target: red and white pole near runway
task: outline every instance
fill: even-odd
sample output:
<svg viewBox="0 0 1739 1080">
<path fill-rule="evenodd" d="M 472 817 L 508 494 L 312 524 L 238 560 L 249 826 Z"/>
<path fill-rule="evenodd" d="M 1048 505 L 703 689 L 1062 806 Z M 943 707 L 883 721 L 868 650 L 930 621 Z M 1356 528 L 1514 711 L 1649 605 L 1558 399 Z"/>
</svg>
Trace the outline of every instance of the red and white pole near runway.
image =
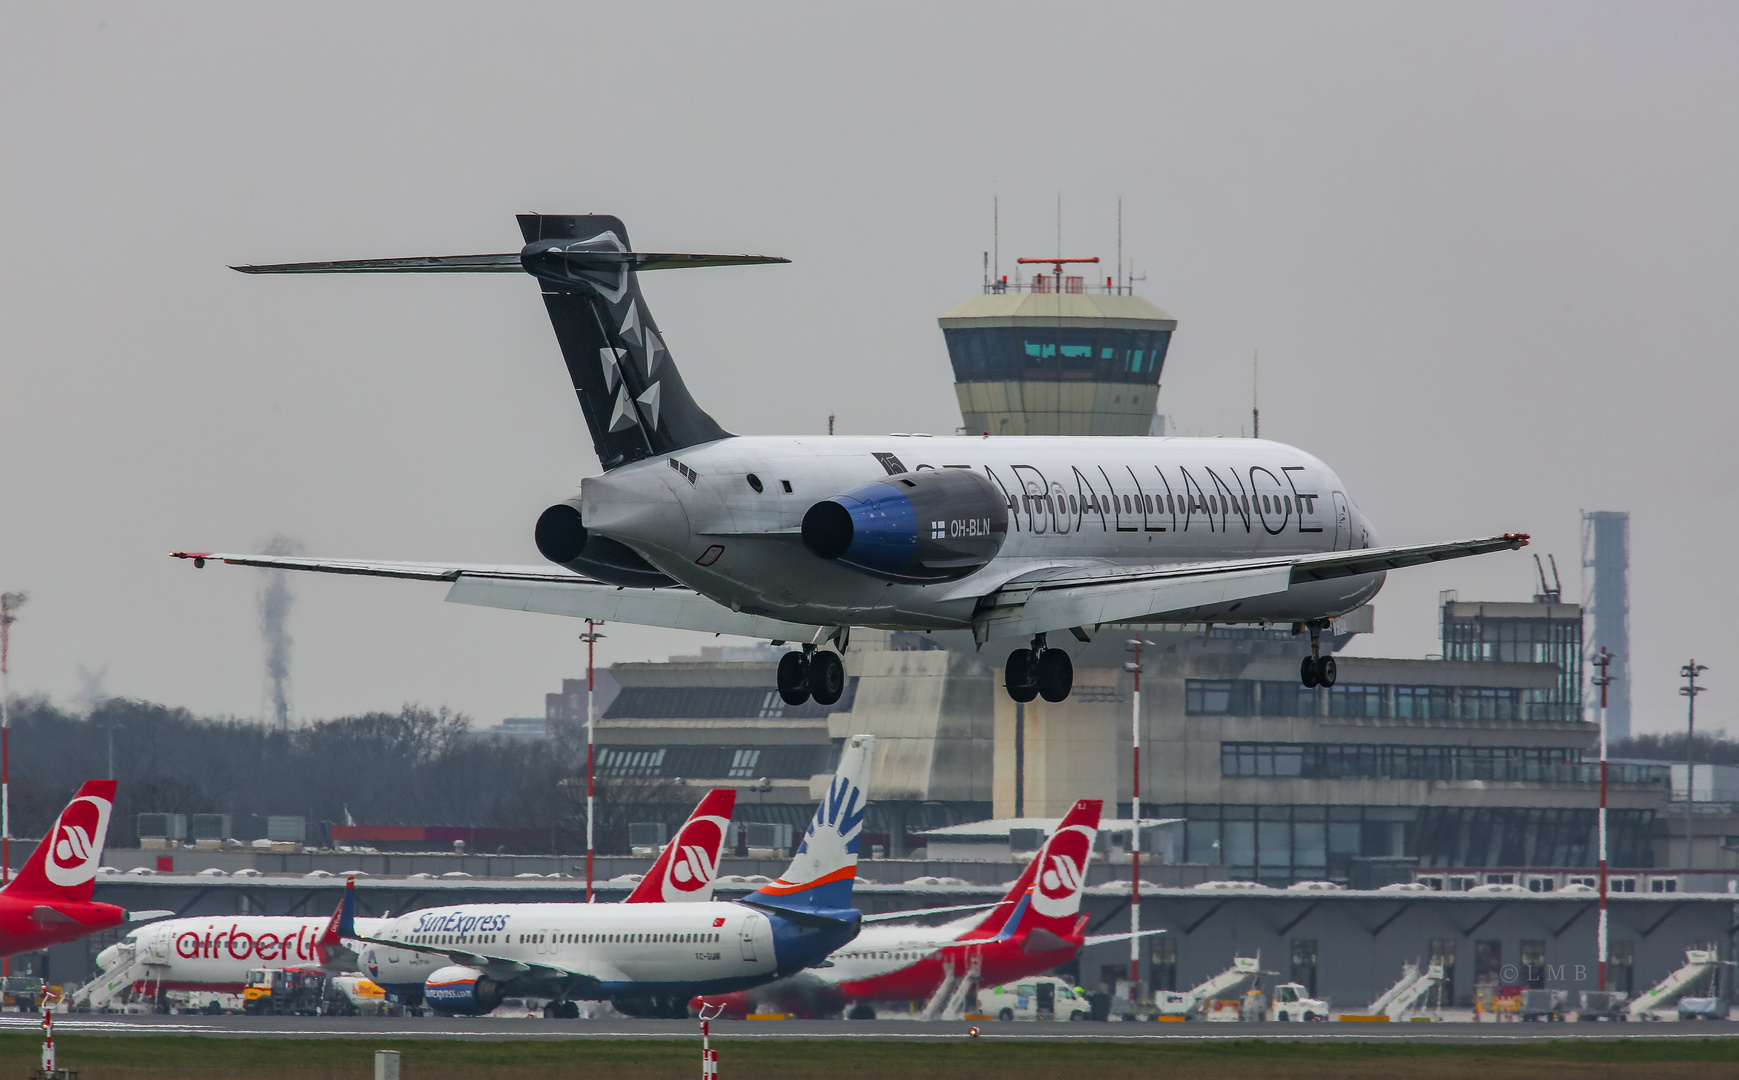
<svg viewBox="0 0 1739 1080">
<path fill-rule="evenodd" d="M 1140 966 L 1140 902 L 1141 786 L 1140 745 L 1141 646 L 1144 642 L 1137 637 L 1128 640 L 1134 651 L 1134 660 L 1125 666 L 1133 673 L 1132 707 L 1132 797 L 1131 810 L 1132 824 L 1130 846 L 1132 872 L 1130 962 L 1129 976 L 1130 990 L 1130 1006 L 1132 1011 L 1139 998 Z"/>
<path fill-rule="evenodd" d="M 1608 667 L 1614 658 L 1603 645 L 1598 653 L 1590 662 L 1600 672 L 1590 680 L 1599 690 L 1599 744 L 1600 778 L 1598 819 L 1599 877 L 1597 938 L 1598 989 L 1604 992 L 1607 988 L 1608 942 L 1608 843 L 1607 820 L 1607 785 L 1608 769 L 1606 716 L 1608 687 L 1614 677 L 1608 676 Z"/>
<path fill-rule="evenodd" d="M 602 622 L 587 618 L 587 633 L 580 637 L 587 645 L 588 656 L 587 671 L 587 713 L 586 732 L 587 736 L 586 825 L 586 903 L 594 902 L 593 882 L 594 878 L 594 839 L 595 797 L 594 774 L 595 740 L 595 643 L 605 636 L 596 632 L 596 628 Z"/>
<path fill-rule="evenodd" d="M 707 1011 L 707 1006 L 703 1005 L 699 1014 L 703 1044 L 702 1067 L 702 1080 L 718 1080 L 719 1074 L 717 1052 L 710 1048 L 710 1019 L 715 1018 L 723 1012 L 723 1004 L 715 1007 L 710 1016 Z"/>
<path fill-rule="evenodd" d="M 41 1068 L 43 1076 L 52 1080 L 56 1075 L 57 1070 L 56 1053 L 54 1045 L 52 1029 L 53 1025 L 51 1007 L 54 999 L 46 993 L 43 1000 L 42 1026 L 44 1039 L 41 1056 Z"/>
</svg>

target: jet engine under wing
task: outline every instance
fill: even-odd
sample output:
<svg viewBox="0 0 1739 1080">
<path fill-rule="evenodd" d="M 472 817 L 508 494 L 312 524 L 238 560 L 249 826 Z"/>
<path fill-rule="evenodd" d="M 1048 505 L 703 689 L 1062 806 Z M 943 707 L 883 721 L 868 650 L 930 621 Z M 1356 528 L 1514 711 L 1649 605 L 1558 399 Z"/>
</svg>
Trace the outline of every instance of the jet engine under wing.
<svg viewBox="0 0 1739 1080">
<path fill-rule="evenodd" d="M 1297 583 L 1365 574 L 1520 547 L 1528 543 L 1527 534 L 1506 534 L 1495 537 L 1430 544 L 1254 559 L 1132 567 L 1086 567 L 1059 573 L 1055 567 L 1014 579 L 984 598 L 974 619 L 975 636 L 981 642 L 996 638 L 1019 637 L 1071 627 L 1134 621 L 1180 611 L 1282 592 Z"/>
<path fill-rule="evenodd" d="M 203 552 L 173 552 L 173 557 L 192 560 L 198 568 L 213 560 L 233 565 L 339 574 L 450 582 L 447 601 L 473 605 L 776 640 L 811 640 L 817 628 L 734 611 L 685 587 L 631 589 L 600 583 L 563 569 L 504 565 L 330 559 Z"/>
</svg>

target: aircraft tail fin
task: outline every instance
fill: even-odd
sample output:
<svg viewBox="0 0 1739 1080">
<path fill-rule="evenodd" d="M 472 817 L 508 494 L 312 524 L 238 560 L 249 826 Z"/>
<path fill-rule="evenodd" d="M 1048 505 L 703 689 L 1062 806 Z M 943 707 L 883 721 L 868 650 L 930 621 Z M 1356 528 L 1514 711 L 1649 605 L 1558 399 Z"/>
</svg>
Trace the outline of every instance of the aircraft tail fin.
<svg viewBox="0 0 1739 1080">
<path fill-rule="evenodd" d="M 705 902 L 712 900 L 715 879 L 736 797 L 735 788 L 715 788 L 708 792 L 674 837 L 664 848 L 651 869 L 626 899 L 626 903 Z"/>
<path fill-rule="evenodd" d="M 114 780 L 88 780 L 63 810 L 18 874 L 4 890 L 9 895 L 43 899 L 90 900 L 94 890 L 94 880 L 100 865 L 117 785 Z"/>
<path fill-rule="evenodd" d="M 870 735 L 857 735 L 847 739 L 838 767 L 790 864 L 780 878 L 746 897 L 761 905 L 804 910 L 839 909 L 850 908 L 861 833 L 867 808 L 866 788 L 874 739 Z"/>
<path fill-rule="evenodd" d="M 967 937 L 994 937 L 1004 941 L 1021 932 L 1042 929 L 1064 938 L 1073 933 L 1086 881 L 1086 874 L 1102 811 L 1102 800 L 1084 799 L 1076 802 L 1031 860 L 1004 899 Z"/>
<path fill-rule="evenodd" d="M 730 436 L 690 396 L 640 292 L 637 273 L 650 270 L 789 262 L 769 256 L 632 252 L 624 224 L 615 216 L 521 214 L 517 217 L 526 247 L 516 253 L 354 260 L 237 266 L 232 269 L 254 274 L 356 273 L 529 273 L 539 280 L 553 326 L 599 458 L 606 469 Z"/>
</svg>

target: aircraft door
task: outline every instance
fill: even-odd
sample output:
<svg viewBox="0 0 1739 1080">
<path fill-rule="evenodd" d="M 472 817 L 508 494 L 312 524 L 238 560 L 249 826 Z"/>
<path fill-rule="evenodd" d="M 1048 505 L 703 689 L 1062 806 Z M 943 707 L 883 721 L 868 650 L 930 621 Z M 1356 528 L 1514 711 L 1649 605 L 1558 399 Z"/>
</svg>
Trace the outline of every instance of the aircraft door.
<svg viewBox="0 0 1739 1080">
<path fill-rule="evenodd" d="M 1039 1016 L 1054 1017 L 1055 1013 L 1056 984 L 1048 981 L 1040 981 L 1036 987 L 1036 1000 L 1035 1011 Z"/>
<path fill-rule="evenodd" d="M 1332 494 L 1334 510 L 1334 550 L 1347 550 L 1351 548 L 1352 533 L 1348 503 L 1343 492 L 1336 490 Z"/>
<path fill-rule="evenodd" d="M 765 916 L 757 913 L 750 915 L 743 920 L 740 927 L 740 944 L 742 960 L 753 963 L 757 958 L 755 938 L 758 927 L 757 923 L 770 925 Z"/>
</svg>

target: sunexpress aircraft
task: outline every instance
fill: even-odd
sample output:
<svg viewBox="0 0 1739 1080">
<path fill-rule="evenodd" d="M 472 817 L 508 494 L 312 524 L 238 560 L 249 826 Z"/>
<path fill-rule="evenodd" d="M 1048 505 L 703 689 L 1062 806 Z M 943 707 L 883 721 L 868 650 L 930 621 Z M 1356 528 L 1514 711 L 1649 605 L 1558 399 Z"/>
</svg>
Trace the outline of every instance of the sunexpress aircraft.
<svg viewBox="0 0 1739 1080">
<path fill-rule="evenodd" d="M 663 254 L 633 251 L 624 224 L 612 216 L 520 215 L 524 246 L 518 253 L 237 267 L 248 273 L 525 272 L 539 284 L 603 472 L 582 480 L 579 494 L 544 510 L 534 529 L 538 549 L 555 567 L 465 565 L 176 552 L 191 560 L 451 582 L 449 601 L 798 643 L 779 665 L 778 688 L 788 703 L 837 701 L 844 687 L 843 653 L 854 625 L 951 633 L 979 646 L 1008 645 L 1005 686 L 1016 700 L 1067 698 L 1073 663 L 1052 635 L 1085 640 L 1102 624 L 1153 622 L 1289 623 L 1311 634 L 1312 652 L 1300 665 L 1303 685 L 1333 685 L 1335 659 L 1319 655 L 1318 638 L 1331 619 L 1369 601 L 1391 569 L 1523 546 L 1524 534 L 1385 548 L 1333 469 L 1297 447 L 1256 439 L 1057 437 L 802 437 L 730 435 L 692 399 L 640 291 L 639 271 L 786 261 L 759 256 Z"/>
<path fill-rule="evenodd" d="M 831 952 L 856 938 L 864 918 L 851 904 L 858 846 L 866 809 L 865 787 L 873 738 L 861 735 L 846 739 L 839 766 L 788 869 L 781 878 L 735 901 L 616 904 L 551 903 L 473 904 L 419 910 L 364 929 L 354 917 L 354 887 L 348 887 L 337 917 L 336 938 L 359 942 L 364 970 L 390 993 L 448 1014 L 477 1014 L 492 1011 L 508 994 L 555 998 L 554 1016 L 578 1016 L 574 1001 L 608 999 L 629 1015 L 687 1016 L 687 1002 L 698 994 L 729 993 L 822 964 Z M 449 964 L 429 972 L 426 966 L 405 965 L 420 981 L 399 983 L 381 954 L 400 951 L 443 956 Z"/>
</svg>

